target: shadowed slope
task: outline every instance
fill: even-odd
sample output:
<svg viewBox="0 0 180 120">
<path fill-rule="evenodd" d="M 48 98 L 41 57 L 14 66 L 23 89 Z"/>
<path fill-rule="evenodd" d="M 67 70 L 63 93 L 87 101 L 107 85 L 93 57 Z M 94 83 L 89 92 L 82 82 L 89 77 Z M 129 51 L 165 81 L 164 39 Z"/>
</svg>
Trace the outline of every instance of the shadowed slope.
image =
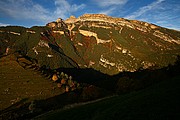
<svg viewBox="0 0 180 120">
<path fill-rule="evenodd" d="M 65 110 L 58 110 L 54 112 L 52 112 L 38 118 L 36 119 L 51 120 L 59 119 L 66 120 L 72 119 L 75 120 L 102 120 L 131 119 L 179 119 L 180 102 L 179 90 L 180 90 L 179 86 L 180 82 L 180 76 L 164 81 L 160 82 L 160 83 L 143 90 L 111 98 L 94 103 L 80 106 Z"/>
</svg>

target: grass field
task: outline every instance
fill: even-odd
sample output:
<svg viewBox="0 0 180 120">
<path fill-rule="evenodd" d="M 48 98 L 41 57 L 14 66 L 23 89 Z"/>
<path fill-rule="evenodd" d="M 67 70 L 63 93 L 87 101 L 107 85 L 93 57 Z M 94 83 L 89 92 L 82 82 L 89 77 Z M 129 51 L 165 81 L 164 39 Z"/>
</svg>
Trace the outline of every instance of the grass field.
<svg viewBox="0 0 180 120">
<path fill-rule="evenodd" d="M 10 55 L 0 59 L 0 110 L 2 110 L 11 106 L 21 101 L 23 101 L 19 104 L 23 104 L 29 102 L 33 100 L 48 99 L 46 98 L 52 97 L 56 95 L 61 94 L 61 92 L 58 88 L 57 90 L 57 85 L 50 80 L 43 76 L 39 73 L 36 71 L 29 69 L 30 70 L 26 70 L 17 63 L 16 58 L 14 55 Z"/>
<path fill-rule="evenodd" d="M 154 119 L 163 120 L 172 120 L 176 119 L 176 120 L 180 119 L 180 93 L 179 95 L 180 89 L 180 76 L 167 80 L 163 81 L 159 83 L 145 89 L 138 91 L 110 98 L 100 101 L 80 106 L 75 106 L 74 108 L 66 109 L 67 110 L 62 109 L 48 113 L 36 118 L 36 119 L 49 120 L 57 120 L 55 119 L 64 120 L 122 120 L 132 119 L 145 120 L 156 120 Z"/>
</svg>

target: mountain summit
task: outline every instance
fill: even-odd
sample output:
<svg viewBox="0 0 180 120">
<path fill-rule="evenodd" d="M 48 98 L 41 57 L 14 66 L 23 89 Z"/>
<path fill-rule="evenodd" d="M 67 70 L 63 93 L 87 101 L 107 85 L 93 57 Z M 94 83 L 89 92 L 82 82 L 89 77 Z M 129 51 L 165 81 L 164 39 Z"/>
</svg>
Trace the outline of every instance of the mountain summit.
<svg viewBox="0 0 180 120">
<path fill-rule="evenodd" d="M 92 68 L 101 72 L 111 75 L 116 74 L 123 71 L 129 71 L 133 72 L 140 68 L 146 69 L 147 68 L 156 66 L 157 67 L 162 67 L 174 62 L 176 60 L 176 56 L 180 54 L 180 32 L 173 30 L 165 28 L 152 24 L 145 22 L 134 20 L 129 20 L 122 18 L 116 18 L 108 16 L 101 14 L 86 14 L 76 18 L 72 16 L 64 21 L 60 18 L 55 21 L 49 23 L 45 26 L 41 27 L 37 27 L 28 28 L 8 26 L 9 27 L 0 27 L 0 49 L 1 47 L 0 55 L 6 55 L 11 53 L 17 51 L 24 56 L 27 56 L 32 59 L 36 61 L 40 66 L 44 66 L 48 67 L 52 69 L 63 68 Z"/>
</svg>

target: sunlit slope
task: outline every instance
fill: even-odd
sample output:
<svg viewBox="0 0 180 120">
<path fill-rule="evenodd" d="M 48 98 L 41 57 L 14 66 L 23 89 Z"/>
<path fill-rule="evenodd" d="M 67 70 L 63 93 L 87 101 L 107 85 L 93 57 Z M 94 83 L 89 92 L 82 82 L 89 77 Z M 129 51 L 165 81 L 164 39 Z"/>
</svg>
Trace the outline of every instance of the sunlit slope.
<svg viewBox="0 0 180 120">
<path fill-rule="evenodd" d="M 8 55 L 8 56 L 0 58 L 0 110 L 4 109 L 22 100 L 26 100 L 23 102 L 33 101 L 31 100 L 37 99 L 35 100 L 42 99 L 43 99 L 51 97 L 61 93 L 61 91 L 57 89 L 54 89 L 57 87 L 55 83 L 51 83 L 53 82 L 44 76 L 42 75 L 41 74 L 41 73 L 32 69 L 25 70 L 24 68 L 20 66 L 16 60 L 16 57 L 13 55 Z"/>
<path fill-rule="evenodd" d="M 56 39 L 55 39 L 58 44 L 68 56 L 69 56 L 82 68 L 92 68 L 101 72 L 112 75 L 124 71 L 129 71 L 134 72 L 140 67 L 145 69 L 153 66 L 157 66 L 160 68 L 166 66 L 170 63 L 173 63 L 180 52 L 180 32 L 161 27 L 153 24 L 141 21 L 124 19 L 122 18 L 116 18 L 108 16 L 101 14 L 86 14 L 76 18 L 71 16 L 70 18 L 66 20 L 58 19 L 57 21 L 49 23 L 46 26 L 52 29 L 52 31 Z M 77 56 L 73 55 L 73 51 L 77 53 L 80 56 L 81 60 L 78 59 Z M 70 48 L 74 45 L 74 49 Z M 67 41 L 72 44 L 67 44 Z"/>
</svg>

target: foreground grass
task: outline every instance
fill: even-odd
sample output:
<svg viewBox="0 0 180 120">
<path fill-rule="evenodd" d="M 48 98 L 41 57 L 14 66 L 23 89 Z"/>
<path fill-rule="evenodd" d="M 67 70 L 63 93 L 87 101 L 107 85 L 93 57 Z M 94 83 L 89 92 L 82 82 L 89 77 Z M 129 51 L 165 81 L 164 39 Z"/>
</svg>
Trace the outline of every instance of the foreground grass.
<svg viewBox="0 0 180 120">
<path fill-rule="evenodd" d="M 50 80 L 46 78 L 36 71 L 30 70 L 26 70 L 17 63 L 16 58 L 13 54 L 11 55 L 9 55 L 2 58 L 0 58 L 0 110 L 6 109 L 12 107 L 18 103 L 20 104 L 17 106 L 16 107 L 23 105 L 25 103 L 29 102 L 33 100 L 38 100 L 45 99 L 61 94 L 61 91 L 58 89 L 54 89 L 57 85 Z"/>
<path fill-rule="evenodd" d="M 171 119 L 171 120 L 176 119 L 180 119 L 180 112 L 179 114 L 180 108 L 180 95 L 179 93 L 180 89 L 179 84 L 180 86 L 180 76 L 161 82 L 143 90 L 130 93 L 119 96 L 114 97 L 93 103 L 85 105 L 79 106 L 69 109 L 63 110 L 63 109 L 51 112 L 37 118 L 36 119 L 50 120 L 54 120 L 58 119 L 63 120 L 109 120 L 115 119 L 113 120 L 122 119 L 143 119 L 141 120 L 147 119 L 145 120 L 152 119 L 160 119 L 164 120 Z"/>
</svg>

